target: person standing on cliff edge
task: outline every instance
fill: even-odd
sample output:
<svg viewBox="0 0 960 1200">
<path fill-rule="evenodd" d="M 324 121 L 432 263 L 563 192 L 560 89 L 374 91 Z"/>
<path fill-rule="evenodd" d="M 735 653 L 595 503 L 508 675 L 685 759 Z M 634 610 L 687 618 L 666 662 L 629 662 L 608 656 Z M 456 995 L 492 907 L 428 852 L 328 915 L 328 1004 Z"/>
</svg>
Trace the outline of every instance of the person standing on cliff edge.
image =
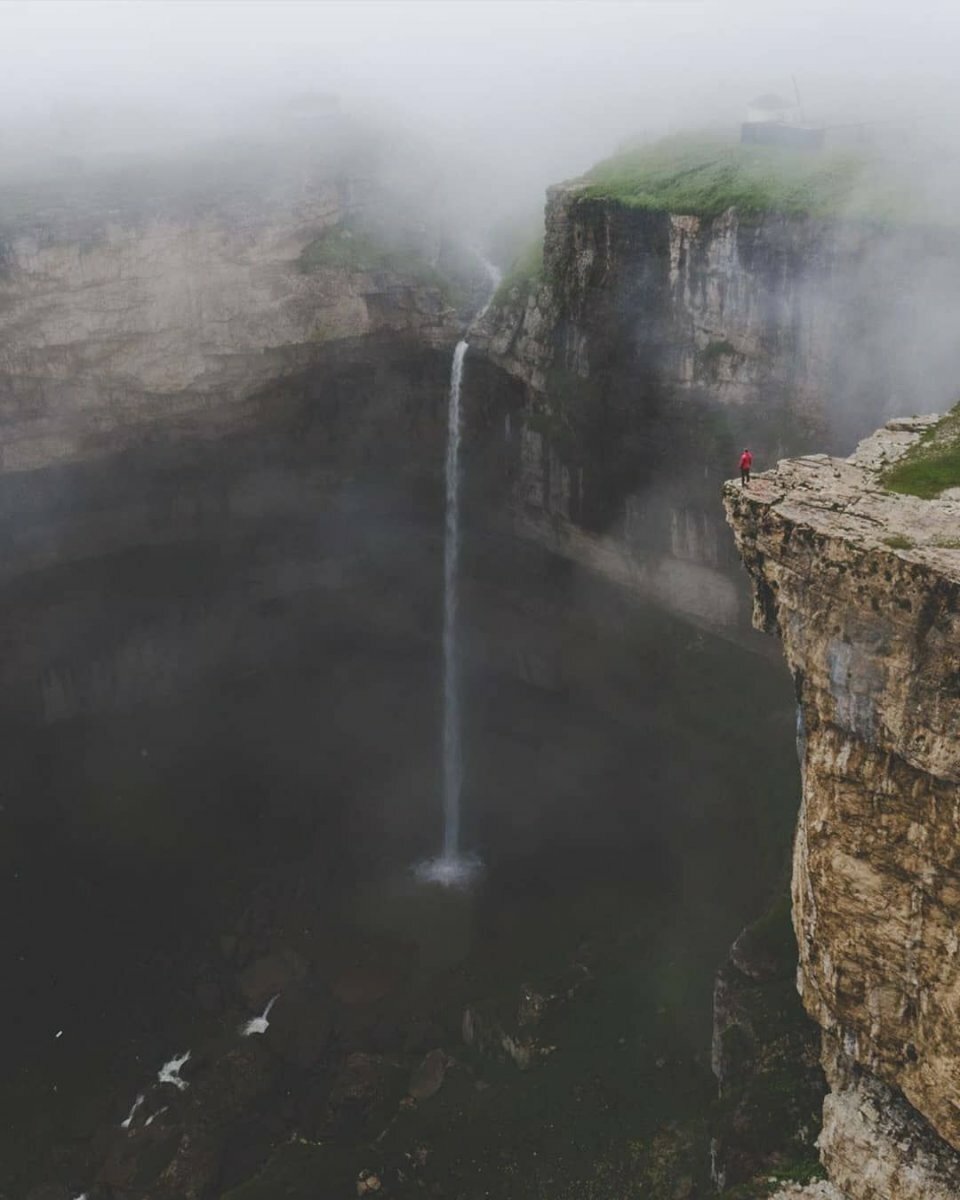
<svg viewBox="0 0 960 1200">
<path fill-rule="evenodd" d="M 740 465 L 741 487 L 749 486 L 751 467 L 752 469 L 753 456 L 748 448 L 744 448 L 740 458 Z"/>
</svg>

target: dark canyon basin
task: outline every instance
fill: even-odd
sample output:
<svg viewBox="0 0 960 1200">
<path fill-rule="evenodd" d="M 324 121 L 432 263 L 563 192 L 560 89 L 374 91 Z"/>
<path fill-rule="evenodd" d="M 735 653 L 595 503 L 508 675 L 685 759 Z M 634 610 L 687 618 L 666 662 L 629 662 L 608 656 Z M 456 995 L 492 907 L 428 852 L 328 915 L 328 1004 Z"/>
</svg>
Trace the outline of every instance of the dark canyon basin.
<svg viewBox="0 0 960 1200">
<path fill-rule="evenodd" d="M 741 927 L 763 910 L 784 879 L 797 797 L 791 685 L 784 669 L 737 643 L 720 640 L 510 536 L 503 523 L 472 512 L 462 562 L 464 845 L 483 860 L 483 876 L 465 892 L 418 884 L 412 867 L 438 851 L 441 835 L 442 484 L 435 463 L 350 468 L 313 457 L 287 436 L 259 436 L 173 453 L 157 449 L 65 475 L 39 499 L 22 480 L 8 524 L 0 704 L 6 737 L 0 777 L 0 887 L 7 920 L 2 1018 L 6 1034 L 1 1194 L 15 1198 L 48 1181 L 68 1190 L 49 1195 L 166 1196 L 160 1149 L 118 1129 L 139 1092 L 166 1131 L 190 1130 L 192 1096 L 217 1095 L 220 1065 L 241 1047 L 269 1061 L 248 1102 L 224 1115 L 204 1163 L 187 1163 L 183 1196 L 350 1196 L 365 1169 L 392 1194 L 509 1195 L 617 1195 L 626 1174 L 647 1179 L 655 1159 L 694 1195 L 706 1187 L 713 972 Z M 190 1048 L 187 1092 L 152 1084 L 162 1063 Z M 276 1028 L 242 1041 L 237 1029 L 277 991 Z M 410 1077 L 436 1049 L 439 1089 Z M 16 571 L 17 553 L 38 544 L 54 547 Z M 287 1053 L 282 1045 L 311 1040 L 317 1050 Z"/>
</svg>

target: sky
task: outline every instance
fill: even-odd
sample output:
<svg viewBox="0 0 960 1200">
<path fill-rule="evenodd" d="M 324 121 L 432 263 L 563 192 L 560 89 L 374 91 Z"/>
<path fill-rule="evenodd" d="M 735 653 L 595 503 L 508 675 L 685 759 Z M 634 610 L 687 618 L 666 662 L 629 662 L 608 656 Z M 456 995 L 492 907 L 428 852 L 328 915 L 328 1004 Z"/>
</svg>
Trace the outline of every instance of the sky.
<svg viewBox="0 0 960 1200">
<path fill-rule="evenodd" d="M 629 137 L 742 118 L 745 103 L 760 91 L 790 92 L 795 78 L 807 111 L 828 120 L 904 118 L 941 123 L 959 109 L 960 7 L 952 0 L 832 0 L 620 0 L 328 0 L 0 0 L 0 122 L 29 122 L 82 105 L 114 106 L 118 111 L 154 105 L 197 122 L 223 120 L 297 90 L 333 90 L 352 107 L 388 114 L 434 136 L 439 145 L 475 147 L 483 169 L 530 177 L 539 184 L 579 172 Z"/>
</svg>

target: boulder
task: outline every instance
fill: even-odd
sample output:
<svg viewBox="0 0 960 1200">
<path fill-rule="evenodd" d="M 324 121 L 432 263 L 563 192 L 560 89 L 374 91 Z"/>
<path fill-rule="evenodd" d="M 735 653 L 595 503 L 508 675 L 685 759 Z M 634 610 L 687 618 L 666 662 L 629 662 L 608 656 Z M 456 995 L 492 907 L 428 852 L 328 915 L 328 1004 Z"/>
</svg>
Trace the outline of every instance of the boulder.
<svg viewBox="0 0 960 1200">
<path fill-rule="evenodd" d="M 281 994 L 293 983 L 301 980 L 307 975 L 308 965 L 305 959 L 291 948 L 283 948 L 275 952 L 255 960 L 239 974 L 238 985 L 245 999 L 252 1008 L 259 1010 L 275 995 Z"/>
<path fill-rule="evenodd" d="M 428 1053 L 412 1071 L 408 1087 L 409 1095 L 418 1100 L 424 1100 L 436 1094 L 442 1086 L 446 1072 L 452 1061 L 441 1049 L 434 1049 Z"/>
<path fill-rule="evenodd" d="M 328 996 L 302 983 L 295 983 L 282 992 L 271 1015 L 267 1037 L 269 1046 L 286 1062 L 303 1070 L 314 1066 L 322 1056 L 329 1042 L 332 1027 Z"/>
</svg>

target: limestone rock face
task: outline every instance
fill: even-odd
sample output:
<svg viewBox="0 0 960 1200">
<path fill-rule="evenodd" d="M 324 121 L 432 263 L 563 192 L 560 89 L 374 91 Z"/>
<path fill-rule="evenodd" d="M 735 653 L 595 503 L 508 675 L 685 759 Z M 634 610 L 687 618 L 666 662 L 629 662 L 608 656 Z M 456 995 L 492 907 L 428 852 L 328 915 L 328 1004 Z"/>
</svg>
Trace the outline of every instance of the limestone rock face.
<svg viewBox="0 0 960 1200">
<path fill-rule="evenodd" d="M 277 378 L 330 361 L 370 359 L 377 341 L 406 340 L 427 348 L 454 344 L 461 324 L 435 279 L 389 265 L 376 269 L 363 262 L 305 269 L 300 255 L 313 240 L 365 208 L 342 178 L 313 174 L 273 192 L 267 182 L 238 197 L 217 193 L 199 205 L 141 203 L 134 211 L 111 209 L 109 194 L 86 220 L 37 212 L 0 223 L 0 470 L 16 471 L 89 458 L 141 444 L 152 435 L 184 432 L 211 435 L 253 426 L 261 417 L 260 391 Z"/>
<path fill-rule="evenodd" d="M 794 413 L 804 412 L 826 429 L 839 429 L 840 418 L 854 407 L 860 416 L 888 416 L 904 382 L 935 387 L 957 355 L 947 328 L 928 321 L 916 348 L 889 339 L 918 308 L 952 293 L 950 262 L 960 259 L 960 243 L 925 231 L 884 232 L 864 223 L 768 213 L 748 214 L 733 208 L 712 218 L 627 207 L 616 200 L 590 197 L 576 181 L 548 189 L 542 276 L 528 291 L 491 308 L 484 327 L 490 354 L 540 392 L 550 391 L 552 373 L 564 369 L 583 379 L 596 379 L 627 359 L 683 393 L 705 390 L 725 405 L 768 407 L 784 395 Z"/>
<path fill-rule="evenodd" d="M 818 1143 L 823 1161 L 832 1180 L 848 1195 L 855 1197 L 895 1198 L 899 1200 L 954 1200 L 960 1193 L 960 1156 L 950 1153 L 913 1108 L 891 1088 L 853 1065 L 833 1039 L 824 1035 L 824 1061 L 832 1090 L 824 1102 L 823 1124 Z"/>
<path fill-rule="evenodd" d="M 723 497 L 741 556 L 754 581 L 756 625 L 779 634 L 795 680 L 799 703 L 798 730 L 803 766 L 803 799 L 794 851 L 793 908 L 800 955 L 799 986 L 804 1005 L 858 1074 L 854 1085 L 838 1085 L 826 1103 L 822 1153 L 835 1181 L 853 1197 L 954 1196 L 960 1145 L 960 939 L 960 551 L 957 547 L 960 503 L 949 499 L 926 501 L 884 491 L 877 468 L 901 454 L 933 418 L 892 423 L 845 461 L 820 455 L 784 461 L 744 489 L 728 482 Z M 866 1174 L 852 1144 L 884 1140 L 892 1162 L 904 1160 L 893 1133 L 897 1111 L 882 1098 L 893 1088 L 931 1129 L 930 1151 L 954 1190 L 918 1190 L 893 1169 Z"/>
<path fill-rule="evenodd" d="M 830 1182 L 818 1181 L 806 1185 L 792 1184 L 779 1190 L 771 1196 L 770 1200 L 847 1200 Z"/>
</svg>

